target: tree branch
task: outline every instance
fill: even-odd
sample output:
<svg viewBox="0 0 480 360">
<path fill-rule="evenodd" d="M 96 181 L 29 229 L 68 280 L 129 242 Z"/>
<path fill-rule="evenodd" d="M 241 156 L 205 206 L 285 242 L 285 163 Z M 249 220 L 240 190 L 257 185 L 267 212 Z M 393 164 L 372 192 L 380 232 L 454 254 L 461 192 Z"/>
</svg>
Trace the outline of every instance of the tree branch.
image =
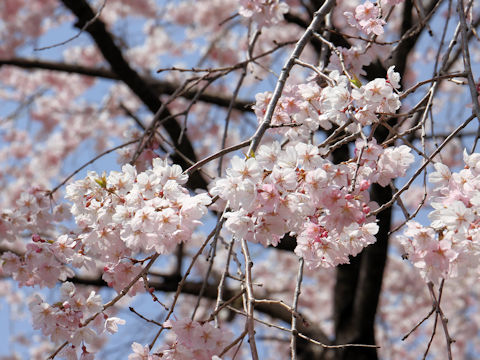
<svg viewBox="0 0 480 360">
<path fill-rule="evenodd" d="M 97 68 L 59 62 L 33 59 L 19 58 L 13 58 L 11 59 L 0 59 L 0 67 L 4 65 L 9 65 L 27 69 L 36 69 L 49 70 L 89 76 L 115 80 L 122 80 L 117 74 L 105 68 Z M 153 88 L 159 94 L 173 95 L 180 86 L 180 83 L 176 83 L 168 81 L 159 80 L 149 77 L 143 77 L 143 81 Z M 228 108 L 231 100 L 230 97 L 210 91 L 206 91 L 198 95 L 198 100 L 214 105 Z M 254 100 L 235 100 L 233 103 L 233 108 L 240 111 L 252 111 L 250 106 L 254 103 Z M 180 93 L 180 96 L 190 100 L 197 96 L 197 89 L 189 89 Z"/>
<path fill-rule="evenodd" d="M 285 322 L 291 322 L 292 313 L 279 303 L 265 303 L 259 302 L 255 304 L 255 310 L 278 320 Z M 177 275 L 160 275 L 156 274 L 154 279 L 149 279 L 148 284 L 157 291 L 162 292 L 175 292 L 178 287 L 178 283 L 182 278 Z M 297 323 L 297 331 L 324 344 L 331 344 L 330 340 L 322 330 L 312 322 L 307 319 Z M 101 287 L 107 287 L 107 284 L 100 278 L 88 278 L 77 276 L 67 280 L 79 285 L 89 285 Z M 203 282 L 186 281 L 183 286 L 182 293 L 185 294 L 198 296 L 201 290 Z M 218 284 L 207 284 L 203 293 L 203 297 L 213 300 L 217 300 Z M 223 297 L 227 299 L 232 297 L 242 291 L 239 289 L 235 289 L 224 287 Z"/>
<path fill-rule="evenodd" d="M 133 70 L 124 57 L 120 49 L 115 43 L 112 35 L 106 28 L 105 24 L 97 18 L 85 29 L 92 37 L 104 57 L 110 65 L 113 71 L 137 96 L 149 109 L 154 115 L 162 107 L 162 103 L 159 98 L 157 93 L 150 84 L 147 83 Z M 160 118 L 167 118 L 163 125 L 177 149 L 193 162 L 196 162 L 196 157 L 191 143 L 186 136 L 183 136 L 181 141 L 177 143 L 182 129 L 176 120 L 171 115 L 165 106 L 163 111 L 160 115 Z M 95 17 L 95 13 L 85 0 L 62 0 L 63 4 L 68 8 L 76 15 L 78 20 L 75 26 L 81 28 L 93 18 Z M 198 188 L 207 189 L 207 182 L 197 171 L 189 180 L 188 185 L 192 188 Z M 182 158 L 173 154 L 172 160 L 185 169 L 190 165 Z"/>
</svg>

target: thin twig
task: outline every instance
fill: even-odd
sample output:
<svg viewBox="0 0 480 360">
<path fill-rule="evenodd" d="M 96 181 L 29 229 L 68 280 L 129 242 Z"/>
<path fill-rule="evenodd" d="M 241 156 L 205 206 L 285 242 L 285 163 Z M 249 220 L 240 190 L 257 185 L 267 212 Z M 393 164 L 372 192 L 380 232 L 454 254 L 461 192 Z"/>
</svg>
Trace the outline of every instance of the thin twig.
<svg viewBox="0 0 480 360">
<path fill-rule="evenodd" d="M 440 306 L 441 294 L 445 280 L 443 278 L 440 287 L 438 301 L 434 290 L 434 286 L 432 282 L 428 282 L 428 286 L 432 299 L 433 305 L 439 317 L 445 334 L 447 350 L 447 355 L 449 360 L 452 360 L 451 344 L 455 341 L 450 337 L 447 324 L 448 320 L 444 314 Z"/>
<path fill-rule="evenodd" d="M 78 32 L 77 34 L 66 40 L 55 44 L 39 48 L 34 48 L 34 51 L 41 51 L 58 47 L 62 46 L 74 40 L 80 36 L 86 29 L 98 19 L 105 6 L 108 0 L 104 0 L 94 17 L 87 22 L 85 24 Z"/>
<path fill-rule="evenodd" d="M 194 256 L 193 256 L 188 268 L 187 269 L 178 286 L 168 313 L 164 321 L 167 321 L 173 313 L 176 304 L 186 281 L 186 280 L 190 273 L 196 261 L 212 237 L 219 232 L 225 220 L 226 219 L 222 217 L 217 223 L 215 227 L 210 234 L 209 234 L 204 242 Z M 164 328 L 163 326 L 157 333 L 152 341 L 149 345 L 149 348 L 152 349 L 156 341 L 160 335 Z"/>
<path fill-rule="evenodd" d="M 239 79 L 238 78 L 237 84 L 232 96 L 232 100 L 228 108 L 225 120 L 225 124 L 222 139 L 221 148 L 224 149 L 226 145 L 228 130 L 232 111 L 234 102 L 237 97 L 247 73 L 248 63 L 245 63 L 244 67 Z M 249 45 L 247 53 L 247 60 L 252 58 L 254 47 L 259 37 L 260 33 L 258 30 L 255 33 L 251 42 Z M 219 159 L 217 171 L 218 176 L 222 176 L 223 155 L 221 155 Z M 249 33 L 250 31 L 250 25 L 249 27 Z"/>
<path fill-rule="evenodd" d="M 296 286 L 292 308 L 295 313 L 297 312 L 298 302 L 301 291 L 301 286 L 303 278 L 303 272 L 304 260 L 301 256 L 299 259 L 299 265 L 298 269 Z M 290 344 L 291 352 L 291 356 L 292 360 L 296 360 L 297 358 L 296 354 L 297 336 L 298 331 L 297 328 L 297 317 L 292 314 L 291 329 L 291 340 Z"/>
<path fill-rule="evenodd" d="M 334 44 L 326 39 L 320 34 L 316 32 L 314 32 L 314 36 L 323 43 L 328 46 L 329 49 L 336 54 L 338 58 L 343 72 L 351 82 L 352 78 L 347 69 L 344 59 L 343 55 L 337 48 Z"/>
<path fill-rule="evenodd" d="M 254 317 L 254 308 L 255 298 L 253 292 L 252 279 L 251 268 L 253 267 L 253 263 L 250 256 L 246 240 L 243 237 L 241 241 L 242 250 L 245 260 L 245 277 L 247 301 L 247 312 L 246 329 L 248 330 L 249 342 L 251 351 L 252 359 L 257 360 L 259 359 L 255 340 Z"/>
<path fill-rule="evenodd" d="M 305 62 L 298 59 L 294 59 L 296 64 L 309 69 L 313 71 L 322 78 L 331 86 L 333 87 L 335 85 L 333 80 L 327 75 L 325 74 L 316 67 L 315 66 Z"/>
<path fill-rule="evenodd" d="M 402 193 L 408 189 L 416 178 L 423 170 L 432 160 L 454 137 L 476 117 L 475 115 L 472 115 L 454 130 L 442 143 L 416 171 L 402 188 L 392 196 L 391 200 L 390 200 L 378 208 L 374 211 L 370 212 L 367 216 L 375 216 L 392 205 Z"/>
<path fill-rule="evenodd" d="M 82 327 L 86 326 L 92 321 L 100 314 L 104 312 L 107 309 L 115 304 L 126 295 L 133 286 L 143 275 L 147 273 L 150 268 L 156 260 L 160 255 L 156 252 L 151 258 L 148 264 L 132 279 L 128 285 L 121 290 L 119 294 L 110 301 L 102 306 L 102 310 L 93 315 L 86 320 L 82 323 Z M 70 342 L 66 341 L 56 349 L 54 353 L 53 352 L 47 359 L 54 359 L 57 354 Z"/>
<path fill-rule="evenodd" d="M 206 273 L 203 277 L 202 285 L 196 300 L 195 306 L 191 316 L 191 320 L 193 321 L 195 317 L 197 311 L 200 305 L 201 300 L 205 291 L 213 267 L 216 254 L 217 243 L 219 232 L 216 232 L 213 240 L 211 246 L 210 253 L 208 257 L 209 265 Z M 219 214 L 218 216 L 219 218 L 224 214 Z"/>
<path fill-rule="evenodd" d="M 240 149 L 247 146 L 251 143 L 251 139 L 248 139 L 238 144 L 221 150 L 201 160 L 194 164 L 183 173 L 188 174 L 190 174 L 189 175 L 209 162 L 226 154 Z"/>
<path fill-rule="evenodd" d="M 424 85 L 429 83 L 439 81 L 437 80 L 449 79 L 457 77 L 467 77 L 467 72 L 458 72 L 460 73 L 446 74 L 442 75 L 433 77 L 433 78 L 418 82 L 418 83 L 403 92 L 399 97 L 400 100 L 404 98 L 411 93 L 415 92 L 418 88 Z"/>
<path fill-rule="evenodd" d="M 402 341 L 405 341 L 416 329 L 428 319 L 429 319 L 432 314 L 434 313 L 435 309 L 433 306 L 432 308 L 428 314 L 419 322 L 405 335 L 402 337 Z"/>
<path fill-rule="evenodd" d="M 320 346 L 326 349 L 338 349 L 348 347 L 354 347 L 377 348 L 381 347 L 377 345 L 363 344 L 351 344 L 353 343 L 344 344 L 330 345 L 320 342 L 309 337 L 298 331 L 297 335 L 302 338 L 312 343 Z M 291 333 L 292 330 L 283 326 L 267 322 L 257 318 L 254 318 L 255 321 L 261 324 L 281 330 L 287 332 Z M 228 308 L 232 311 L 243 316 L 247 316 L 246 313 L 238 309 L 229 306 Z"/>
<path fill-rule="evenodd" d="M 224 302 L 217 308 L 217 307 L 207 320 L 203 321 L 204 322 L 209 322 L 217 319 L 217 316 L 220 311 L 229 306 L 238 299 L 244 294 L 246 290 L 243 290 L 228 300 Z"/>
<path fill-rule="evenodd" d="M 139 317 L 143 320 L 150 323 L 154 324 L 158 326 L 162 326 L 162 324 L 154 320 L 150 319 L 149 319 L 145 317 L 139 313 L 132 307 L 130 305 L 129 309 L 130 311 Z"/>
<path fill-rule="evenodd" d="M 276 47 L 273 48 L 253 57 L 252 58 L 238 63 L 232 66 L 215 68 L 190 68 L 190 69 L 175 67 L 159 69 L 158 68 L 157 73 L 165 71 L 170 71 L 191 72 L 206 72 L 210 73 L 217 72 L 222 72 L 226 71 L 230 72 L 234 70 L 242 68 L 247 63 L 257 60 L 261 58 L 269 55 L 281 48 L 286 46 L 295 44 L 297 41 L 288 41 L 280 43 L 275 43 Z"/>
<path fill-rule="evenodd" d="M 52 195 L 69 180 L 77 174 L 86 167 L 105 155 L 129 145 L 133 144 L 139 141 L 140 141 L 140 139 L 136 139 L 122 144 L 103 152 L 92 159 L 80 167 L 72 173 L 63 181 L 54 188 L 52 190 L 48 191 L 47 195 L 51 196 Z"/>
<path fill-rule="evenodd" d="M 247 334 L 247 330 L 244 330 L 230 345 L 226 346 L 223 350 L 219 355 L 222 356 L 226 353 L 238 343 L 242 341 Z"/>
<path fill-rule="evenodd" d="M 221 276 L 219 284 L 217 290 L 217 297 L 214 312 L 213 314 L 217 314 L 219 310 L 224 304 L 222 304 L 223 300 L 223 293 L 225 288 L 226 282 L 226 278 L 229 272 L 229 267 L 232 256 L 233 247 L 234 245 L 235 239 L 233 236 L 232 238 L 228 248 L 228 253 L 224 269 Z M 216 316 L 217 315 L 214 315 L 215 319 L 215 325 L 218 326 L 218 320 Z"/>
<path fill-rule="evenodd" d="M 315 12 L 313 19 L 305 32 L 297 43 L 292 53 L 283 67 L 281 72 L 271 99 L 269 103 L 263 120 L 252 138 L 252 142 L 248 151 L 248 155 L 254 153 L 259 145 L 264 134 L 269 127 L 274 113 L 275 108 L 280 98 L 287 79 L 294 64 L 296 59 L 298 59 L 315 31 L 316 31 L 324 17 L 333 7 L 335 3 L 335 0 L 327 0 L 317 12 Z"/>
<path fill-rule="evenodd" d="M 426 358 L 433 342 L 434 337 L 435 337 L 438 320 L 438 315 L 436 312 L 435 317 L 432 332 L 428 342 L 427 347 L 425 350 L 422 360 L 426 360 Z"/>
</svg>

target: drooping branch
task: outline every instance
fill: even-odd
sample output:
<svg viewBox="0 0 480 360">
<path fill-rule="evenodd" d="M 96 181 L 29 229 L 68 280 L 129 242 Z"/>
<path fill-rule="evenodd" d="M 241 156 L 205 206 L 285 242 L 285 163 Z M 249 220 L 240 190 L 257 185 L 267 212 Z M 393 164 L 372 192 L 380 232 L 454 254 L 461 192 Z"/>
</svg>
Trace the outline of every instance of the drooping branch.
<svg viewBox="0 0 480 360">
<path fill-rule="evenodd" d="M 279 303 L 274 303 L 270 302 L 266 303 L 259 302 L 255 304 L 255 310 L 278 320 L 285 322 L 291 322 L 292 313 Z M 178 284 L 181 278 L 177 275 L 163 275 L 155 274 L 148 282 L 149 286 L 160 292 L 174 292 L 178 289 Z M 302 314 L 304 320 L 297 323 L 297 332 L 303 334 L 324 344 L 331 344 L 330 340 L 322 330 L 312 322 L 308 321 Z M 78 276 L 68 280 L 79 285 L 89 285 L 101 287 L 107 287 L 107 284 L 100 278 L 88 278 Z M 183 294 L 198 296 L 202 288 L 202 281 L 185 281 L 182 290 Z M 203 296 L 208 299 L 215 301 L 217 297 L 218 288 L 218 284 L 208 284 L 204 287 Z M 232 298 L 242 290 L 225 287 L 223 296 L 225 299 Z"/>
</svg>

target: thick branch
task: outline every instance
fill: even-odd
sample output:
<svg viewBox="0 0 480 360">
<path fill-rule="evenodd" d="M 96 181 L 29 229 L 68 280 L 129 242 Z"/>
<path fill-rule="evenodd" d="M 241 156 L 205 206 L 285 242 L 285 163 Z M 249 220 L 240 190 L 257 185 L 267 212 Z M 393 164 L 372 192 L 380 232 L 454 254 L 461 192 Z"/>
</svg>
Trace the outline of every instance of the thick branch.
<svg viewBox="0 0 480 360">
<path fill-rule="evenodd" d="M 59 62 L 21 58 L 8 59 L 0 60 L 0 66 L 5 65 L 10 65 L 27 69 L 36 69 L 49 70 L 70 73 L 89 76 L 115 80 L 122 80 L 117 74 L 105 68 L 97 68 Z M 182 85 L 172 82 L 160 80 L 149 77 L 143 77 L 143 81 L 153 88 L 159 94 L 172 95 Z M 225 107 L 229 106 L 231 98 L 227 96 L 209 91 L 205 91 L 198 96 L 198 100 L 214 105 Z M 250 105 L 255 101 L 237 100 L 233 104 L 233 108 L 242 111 L 251 111 Z M 197 89 L 188 89 L 180 94 L 180 96 L 190 100 L 197 96 Z"/>
<path fill-rule="evenodd" d="M 96 19 L 85 30 L 91 35 L 104 57 L 110 65 L 113 71 L 140 99 L 154 115 L 161 108 L 162 104 L 157 93 L 152 86 L 144 81 L 129 65 L 118 46 L 114 42 L 112 34 L 107 30 L 105 24 L 100 20 Z M 192 145 L 186 136 L 182 137 L 181 141 L 177 143 L 182 131 L 182 128 L 165 107 L 164 111 L 160 114 L 160 118 L 169 118 L 162 123 L 173 143 L 179 151 L 192 161 L 196 163 L 196 157 Z M 95 17 L 95 13 L 85 0 L 62 0 L 65 6 L 71 10 L 76 15 L 78 20 L 75 26 L 82 28 L 90 20 Z M 189 186 L 193 188 L 201 188 L 206 189 L 207 183 L 205 179 L 198 173 L 193 174 L 189 181 Z M 186 169 L 189 165 L 184 159 L 178 156 L 172 156 L 174 162 Z"/>
<path fill-rule="evenodd" d="M 351 259 L 351 265 L 340 266 L 337 270 L 337 279 L 335 291 L 335 313 L 336 343 L 351 342 L 369 344 L 375 344 L 374 329 L 374 323 L 381 287 L 388 249 L 388 234 L 391 223 L 391 209 L 389 208 L 377 215 L 379 230 L 376 243 L 367 247 L 358 257 Z M 402 78 L 405 72 L 408 56 L 414 47 L 425 26 L 404 39 L 395 49 L 392 53 L 391 60 L 388 65 L 394 65 Z M 376 349 L 360 348 L 343 349 L 336 352 L 335 358 L 344 360 L 355 359 L 377 359 Z M 416 22 L 413 18 L 412 10 L 413 6 L 412 0 L 406 0 L 404 7 L 401 35 L 409 33 Z M 383 188 L 377 185 L 373 185 L 371 194 L 372 199 L 381 205 L 389 202 L 392 197 L 392 190 L 388 187 Z M 366 68 L 369 80 L 385 76 L 386 70 L 378 61 Z M 374 135 L 380 144 L 386 137 L 388 133 L 384 127 L 380 127 Z M 426 8 L 430 12 L 437 8 L 438 0 L 432 0 Z"/>
</svg>

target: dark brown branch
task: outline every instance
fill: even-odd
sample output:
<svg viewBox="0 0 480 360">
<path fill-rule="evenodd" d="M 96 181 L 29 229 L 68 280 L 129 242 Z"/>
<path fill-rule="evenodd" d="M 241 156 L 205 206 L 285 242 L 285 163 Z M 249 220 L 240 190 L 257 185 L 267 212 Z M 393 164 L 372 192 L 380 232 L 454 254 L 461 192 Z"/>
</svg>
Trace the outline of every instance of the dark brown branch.
<svg viewBox="0 0 480 360">
<path fill-rule="evenodd" d="M 392 51 L 391 57 L 388 65 L 395 65 L 396 71 L 403 75 L 405 72 L 408 55 L 414 48 L 420 36 L 426 28 L 427 22 L 433 15 L 439 7 L 443 0 L 432 0 L 424 7 L 428 15 L 421 23 L 412 15 L 413 1 L 406 1 L 404 4 L 403 15 L 403 19 L 401 27 L 401 33 L 402 37 L 401 40 Z"/>
<path fill-rule="evenodd" d="M 5 65 L 9 65 L 27 69 L 38 69 L 56 71 L 115 80 L 121 80 L 117 74 L 105 68 L 97 68 L 59 62 L 22 58 L 0 59 L 0 66 Z M 149 77 L 143 77 L 143 81 L 148 84 L 159 94 L 172 95 L 181 85 L 178 83 L 160 80 Z M 209 91 L 205 91 L 198 95 L 198 100 L 214 105 L 225 107 L 229 106 L 231 98 L 227 96 Z M 250 105 L 255 101 L 239 100 L 233 101 L 233 108 L 240 111 L 251 111 Z M 180 96 L 190 100 L 196 96 L 197 92 L 195 89 L 190 89 L 181 93 Z"/>
<path fill-rule="evenodd" d="M 368 247 L 359 255 L 351 260 L 351 264 L 339 266 L 337 270 L 337 278 L 335 292 L 335 311 L 334 315 L 336 338 L 336 343 L 350 343 L 375 344 L 374 324 L 381 287 L 388 249 L 389 231 L 391 224 L 391 207 L 377 215 L 379 230 L 376 243 Z M 394 50 L 388 65 L 393 65 L 403 78 L 405 72 L 408 56 L 414 47 L 425 26 L 413 33 L 411 31 L 417 22 L 412 14 L 413 4 L 411 0 L 407 0 L 404 5 L 403 19 L 400 37 L 409 34 Z M 362 348 L 355 349 L 342 349 L 334 353 L 334 359 L 345 360 L 376 360 L 377 356 L 375 349 Z M 389 202 L 392 197 L 392 188 L 373 185 L 371 193 L 371 199 L 381 205 Z M 366 67 L 368 81 L 386 75 L 386 68 L 378 61 Z M 380 144 L 388 134 L 387 128 L 379 127 L 374 136 Z M 433 0 L 425 7 L 429 13 L 437 8 L 438 0 Z M 395 119 L 391 119 L 391 126 L 395 123 Z"/>
<path fill-rule="evenodd" d="M 107 29 L 104 23 L 101 20 L 97 19 L 86 27 L 86 31 L 91 35 L 98 48 L 111 67 L 113 71 L 137 96 L 154 115 L 162 107 L 162 103 L 159 98 L 156 90 L 141 77 L 137 72 L 133 70 L 124 57 L 119 47 L 115 44 L 113 35 Z M 176 120 L 171 115 L 165 106 L 163 111 L 160 115 L 160 118 L 169 118 L 162 124 L 177 149 L 188 158 L 196 163 L 196 158 L 193 147 L 187 136 L 182 137 L 181 142 L 177 143 L 182 129 Z M 62 0 L 63 4 L 77 17 L 76 27 L 81 28 L 93 18 L 95 17 L 95 13 L 85 0 Z M 190 179 L 188 185 L 192 188 L 199 188 L 206 189 L 207 183 L 205 179 L 197 171 Z M 185 169 L 190 165 L 182 158 L 173 154 L 172 160 Z"/>
</svg>

